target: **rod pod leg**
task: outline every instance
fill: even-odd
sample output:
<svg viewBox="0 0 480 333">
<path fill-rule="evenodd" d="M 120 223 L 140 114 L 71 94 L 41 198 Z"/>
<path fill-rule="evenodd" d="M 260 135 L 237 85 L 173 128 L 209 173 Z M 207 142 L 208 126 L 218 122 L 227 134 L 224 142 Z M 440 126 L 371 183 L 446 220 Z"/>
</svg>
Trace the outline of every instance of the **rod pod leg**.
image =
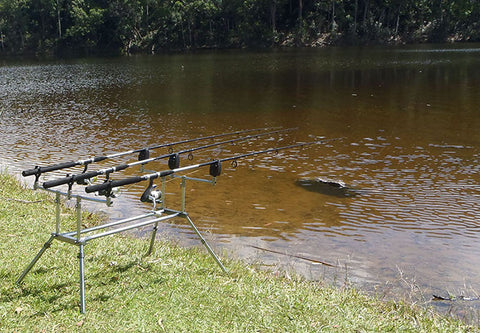
<svg viewBox="0 0 480 333">
<path fill-rule="evenodd" d="M 149 256 L 152 254 L 156 237 L 156 236 L 158 229 L 158 222 L 156 222 L 153 229 L 149 249 L 146 254 L 145 256 Z M 162 182 L 161 189 L 161 208 L 160 206 L 161 211 L 163 211 L 165 207 L 165 196 L 166 182 L 165 177 L 161 177 L 161 184 Z M 154 204 L 153 211 L 155 211 L 155 201 L 153 201 Z"/>
<path fill-rule="evenodd" d="M 149 248 L 145 256 L 150 256 L 152 254 L 157 231 L 158 229 L 158 222 L 156 222 L 153 229 L 151 239 Z"/>
<path fill-rule="evenodd" d="M 56 236 L 52 235 L 51 236 L 48 240 L 43 246 L 42 248 L 37 254 L 31 262 L 23 272 L 16 282 L 17 285 L 21 283 L 25 277 L 48 248 L 50 247 L 51 243 L 55 237 Z"/>
<path fill-rule="evenodd" d="M 80 244 L 79 247 L 79 254 L 78 256 L 79 260 L 80 280 L 80 311 L 82 314 L 85 313 L 85 286 L 84 265 L 84 244 Z"/>
<path fill-rule="evenodd" d="M 186 218 L 193 229 L 200 239 L 202 243 L 206 248 L 210 254 L 221 268 L 223 272 L 228 274 L 228 272 L 220 260 L 214 252 L 210 246 L 201 234 L 193 222 L 187 214 L 182 215 Z"/>
</svg>

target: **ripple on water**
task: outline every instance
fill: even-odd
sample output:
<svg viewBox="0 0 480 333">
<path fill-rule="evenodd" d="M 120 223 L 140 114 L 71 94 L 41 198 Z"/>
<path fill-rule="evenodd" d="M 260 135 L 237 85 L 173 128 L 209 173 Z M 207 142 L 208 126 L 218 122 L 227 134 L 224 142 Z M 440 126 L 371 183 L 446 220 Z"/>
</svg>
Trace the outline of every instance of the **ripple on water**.
<svg viewBox="0 0 480 333">
<path fill-rule="evenodd" d="M 235 95 L 230 95 L 219 85 L 211 85 L 185 80 L 172 71 L 171 62 L 156 63 L 157 67 L 139 65 L 131 59 L 118 65 L 113 62 L 81 63 L 0 67 L 0 103 L 1 121 L 0 160 L 18 171 L 36 164 L 47 164 L 127 150 L 156 143 L 227 131 L 227 127 L 258 128 L 259 124 L 296 126 L 300 121 L 302 128 L 294 134 L 252 141 L 195 155 L 195 161 L 206 161 L 214 156 L 290 144 L 291 138 L 306 139 L 309 134 L 329 137 L 346 136 L 343 140 L 243 160 L 235 170 L 226 165 L 215 189 L 195 187 L 194 203 L 188 206 L 202 230 L 209 230 L 224 242 L 245 241 L 242 237 L 257 237 L 272 243 L 301 250 L 314 256 L 345 260 L 350 255 L 355 279 L 374 281 L 395 277 L 397 265 L 421 277 L 424 285 L 437 278 L 439 287 L 444 286 L 435 266 L 453 276 L 451 280 L 463 284 L 461 274 L 470 277 L 478 276 L 478 241 L 480 237 L 478 167 L 480 160 L 477 134 L 470 128 L 478 128 L 478 115 L 469 111 L 465 101 L 479 97 L 475 90 L 462 91 L 460 105 L 444 112 L 434 104 L 446 109 L 450 102 L 432 100 L 436 90 L 429 87 L 412 102 L 412 93 L 403 96 L 409 85 L 394 85 L 404 76 L 410 78 L 412 72 L 396 75 L 382 68 L 381 75 L 392 75 L 392 91 L 383 86 L 385 101 L 375 92 L 375 103 L 385 103 L 371 108 L 372 98 L 361 104 L 363 95 L 359 90 L 355 105 L 345 104 L 336 95 L 331 105 L 321 92 L 345 91 L 337 84 L 346 81 L 351 95 L 351 83 L 373 80 L 377 76 L 367 71 L 351 73 L 328 70 L 331 86 L 320 86 L 316 89 L 307 89 L 301 78 L 307 78 L 308 84 L 321 84 L 305 73 L 282 83 L 295 82 L 289 91 L 315 91 L 315 95 L 302 96 L 304 104 L 300 105 L 299 96 L 262 96 L 252 95 L 251 80 L 246 90 L 237 79 L 247 74 L 234 72 Z M 295 179 L 323 177 L 341 180 L 358 192 L 356 197 L 337 198 L 294 188 Z M 122 215 L 146 208 L 137 199 L 144 185 L 128 187 L 118 201 Z M 299 103 L 295 111 L 282 112 L 282 99 L 294 98 Z M 188 225 L 179 224 L 170 228 L 187 237 L 195 238 Z M 267 112 L 244 111 L 250 108 L 264 110 L 264 97 L 276 104 Z M 178 200 L 178 187 L 168 187 L 167 198 Z M 238 111 L 220 112 L 216 106 L 225 104 Z M 271 83 L 292 69 L 276 72 Z M 74 169 L 51 174 L 56 178 Z M 431 105 L 428 113 L 421 111 L 427 103 Z M 453 123 L 451 111 L 459 115 Z M 241 107 L 229 104 L 228 97 Z M 435 80 L 441 89 L 443 80 Z M 447 81 L 449 90 L 454 79 Z M 365 89 L 381 89 L 376 85 Z M 130 171 L 117 176 L 132 175 Z M 324 78 L 320 70 L 315 75 Z"/>
</svg>

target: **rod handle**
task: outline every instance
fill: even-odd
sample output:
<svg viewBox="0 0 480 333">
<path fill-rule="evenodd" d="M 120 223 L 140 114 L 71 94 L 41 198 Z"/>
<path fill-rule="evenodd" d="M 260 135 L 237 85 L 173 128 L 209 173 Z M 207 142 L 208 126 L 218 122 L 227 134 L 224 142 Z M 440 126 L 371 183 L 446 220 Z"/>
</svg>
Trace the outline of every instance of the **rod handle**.
<svg viewBox="0 0 480 333">
<path fill-rule="evenodd" d="M 101 174 L 99 171 L 91 171 L 83 173 L 73 176 L 73 182 L 83 181 L 83 180 L 95 177 Z"/>
<path fill-rule="evenodd" d="M 92 163 L 98 162 L 108 159 L 108 157 L 106 156 L 96 156 L 98 157 L 93 157 L 92 159 Z"/>
<path fill-rule="evenodd" d="M 35 168 L 22 171 L 22 176 L 26 177 L 29 176 L 33 175 L 37 175 L 48 172 L 72 167 L 77 165 L 80 163 L 77 161 L 69 161 L 71 162 L 66 162 L 53 165 L 44 167 L 35 167 Z"/>
<path fill-rule="evenodd" d="M 114 181 L 108 181 L 101 184 L 92 185 L 85 188 L 86 193 L 90 193 L 104 190 L 109 189 L 116 187 L 127 185 L 139 182 L 145 180 L 145 178 L 140 176 L 135 176 L 137 177 L 133 177 Z"/>
<path fill-rule="evenodd" d="M 105 156 L 100 156 L 84 161 L 72 161 L 55 164 L 50 166 L 42 167 L 36 166 L 35 168 L 22 171 L 22 176 L 25 177 L 33 175 L 39 175 L 43 173 L 59 170 L 72 167 L 79 165 L 92 163 L 95 162 L 99 162 L 104 160 L 108 158 Z"/>
<path fill-rule="evenodd" d="M 77 182 L 82 181 L 86 179 L 92 178 L 100 175 L 123 170 L 129 167 L 129 165 L 127 164 L 123 164 L 111 168 L 109 169 L 95 171 L 91 171 L 79 174 L 74 176 L 73 181 Z"/>
<path fill-rule="evenodd" d="M 72 175 L 73 176 L 69 176 L 62 178 L 56 179 L 44 182 L 42 186 L 46 189 L 57 186 L 70 183 L 70 182 L 74 182 L 73 181 L 74 176 Z"/>
<path fill-rule="evenodd" d="M 87 179 L 94 177 L 100 174 L 98 171 L 89 171 L 91 172 L 86 172 L 81 174 L 68 176 L 63 178 L 56 179 L 44 182 L 42 186 L 46 189 L 57 186 Z"/>
</svg>

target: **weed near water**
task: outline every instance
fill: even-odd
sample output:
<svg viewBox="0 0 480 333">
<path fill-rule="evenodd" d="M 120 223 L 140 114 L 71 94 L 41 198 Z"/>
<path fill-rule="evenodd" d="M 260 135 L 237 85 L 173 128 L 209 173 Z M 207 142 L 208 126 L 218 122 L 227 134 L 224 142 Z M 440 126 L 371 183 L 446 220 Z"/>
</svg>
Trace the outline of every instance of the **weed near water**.
<svg viewBox="0 0 480 333">
<path fill-rule="evenodd" d="M 86 300 L 86 314 L 79 314 L 78 248 L 55 241 L 19 287 L 15 285 L 16 279 L 48 238 L 54 223 L 54 205 L 51 196 L 21 187 L 11 176 L 1 174 L 0 182 L 0 331 L 79 331 L 214 332 L 259 331 L 263 332 L 354 331 L 475 331 L 475 327 L 465 325 L 460 322 L 400 303 L 376 301 L 351 288 L 340 289 L 319 283 L 307 282 L 297 278 L 284 278 L 256 270 L 237 261 L 224 260 L 230 275 L 223 274 L 212 258 L 201 249 L 185 249 L 170 243 L 159 241 L 152 256 L 144 257 L 149 241 L 128 236 L 116 235 L 94 241 L 85 246 Z M 66 210 L 62 214 L 66 222 L 74 226 L 74 213 Z M 84 214 L 88 224 L 101 223 L 95 215 Z"/>
</svg>

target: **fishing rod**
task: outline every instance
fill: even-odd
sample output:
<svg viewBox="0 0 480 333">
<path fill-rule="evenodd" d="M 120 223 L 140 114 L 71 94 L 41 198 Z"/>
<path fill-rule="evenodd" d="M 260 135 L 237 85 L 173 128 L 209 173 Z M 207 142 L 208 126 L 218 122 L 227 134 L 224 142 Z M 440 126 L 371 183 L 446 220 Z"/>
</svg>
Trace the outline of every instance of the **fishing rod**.
<svg viewBox="0 0 480 333">
<path fill-rule="evenodd" d="M 65 177 L 44 182 L 42 186 L 46 189 L 65 184 L 72 184 L 75 182 L 85 185 L 84 181 L 99 175 L 107 175 L 107 179 L 111 173 L 123 170 L 136 165 L 142 165 L 165 158 L 169 158 L 168 165 L 170 169 L 175 169 L 180 167 L 180 154 L 191 153 L 198 150 L 210 148 L 216 146 L 248 140 L 268 135 L 295 130 L 297 128 L 286 128 L 288 129 L 283 129 L 246 136 L 218 142 L 183 150 L 175 153 L 166 154 L 133 162 L 95 171 L 85 172 L 75 175 L 69 175 Z"/>
<path fill-rule="evenodd" d="M 311 262 L 311 263 L 320 264 L 330 267 L 337 267 L 337 266 L 326 262 L 315 259 L 309 258 L 305 256 L 296 255 L 292 254 L 285 253 L 278 251 L 265 248 L 253 245 L 248 245 L 251 247 L 260 250 L 277 254 L 279 254 L 294 258 L 300 259 Z"/>
<path fill-rule="evenodd" d="M 299 143 L 281 147 L 274 148 L 242 154 L 220 159 L 216 159 L 211 161 L 163 171 L 147 174 L 140 176 L 136 176 L 119 180 L 108 180 L 101 184 L 91 185 L 85 188 L 86 193 L 98 192 L 103 195 L 109 196 L 113 188 L 136 183 L 148 180 L 152 181 L 157 178 L 165 177 L 176 173 L 206 166 L 210 166 L 209 173 L 212 177 L 218 177 L 221 173 L 221 162 L 234 161 L 236 167 L 236 160 L 242 158 L 273 152 L 316 144 L 343 139 L 341 138 L 334 138 L 332 139 L 325 139 L 303 143 Z"/>
<path fill-rule="evenodd" d="M 65 162 L 44 167 L 36 166 L 32 169 L 22 171 L 22 176 L 25 177 L 34 175 L 37 181 L 42 173 L 45 173 L 81 165 L 85 165 L 84 173 L 89 164 L 123 156 L 131 154 L 139 153 L 138 160 L 144 160 L 149 158 L 149 152 L 152 150 L 167 147 L 204 140 L 217 138 L 226 136 L 243 134 L 258 131 L 275 129 L 279 127 L 266 127 L 264 128 L 241 130 L 232 132 L 213 135 L 178 141 L 164 144 L 160 144 L 148 147 L 125 151 L 104 156 L 98 156 L 87 159 Z"/>
</svg>

